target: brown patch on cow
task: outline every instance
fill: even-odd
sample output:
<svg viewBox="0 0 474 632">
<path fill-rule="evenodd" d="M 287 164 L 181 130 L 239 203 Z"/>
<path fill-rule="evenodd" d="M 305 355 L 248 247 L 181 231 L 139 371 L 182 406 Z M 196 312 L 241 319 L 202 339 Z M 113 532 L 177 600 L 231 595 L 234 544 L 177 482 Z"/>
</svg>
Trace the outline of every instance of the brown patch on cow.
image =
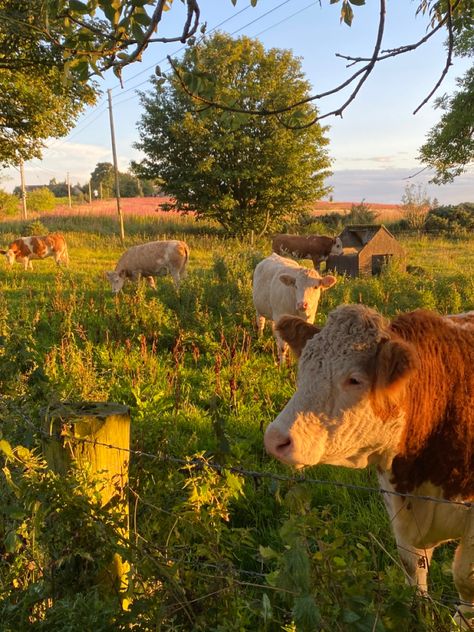
<svg viewBox="0 0 474 632">
<path fill-rule="evenodd" d="M 320 329 L 304 320 L 298 317 L 286 315 L 279 319 L 275 327 L 276 331 L 280 334 L 284 341 L 289 344 L 289 345 L 296 357 L 300 357 L 301 354 L 308 340 L 312 338 L 317 333 L 319 333 Z"/>
<path fill-rule="evenodd" d="M 32 252 L 29 247 L 22 238 L 16 240 L 10 244 L 9 249 L 13 251 L 16 259 L 22 259 L 29 256 Z"/>
<path fill-rule="evenodd" d="M 392 322 L 391 329 L 397 336 L 416 346 L 419 365 L 407 383 L 407 396 L 402 404 L 407 417 L 407 422 L 400 446 L 400 451 L 393 461 L 393 482 L 399 492 L 410 492 L 424 482 L 429 481 L 443 489 L 446 498 L 461 497 L 465 499 L 474 498 L 474 331 L 459 327 L 454 327 L 441 316 L 422 310 L 399 316 Z"/>
<path fill-rule="evenodd" d="M 398 337 L 383 340 L 379 343 L 377 353 L 373 362 L 368 366 L 368 371 L 372 376 L 371 404 L 375 414 L 384 420 L 388 419 L 399 414 L 401 401 L 405 392 L 405 388 L 409 379 L 418 367 L 418 360 L 415 348 Z"/>
</svg>

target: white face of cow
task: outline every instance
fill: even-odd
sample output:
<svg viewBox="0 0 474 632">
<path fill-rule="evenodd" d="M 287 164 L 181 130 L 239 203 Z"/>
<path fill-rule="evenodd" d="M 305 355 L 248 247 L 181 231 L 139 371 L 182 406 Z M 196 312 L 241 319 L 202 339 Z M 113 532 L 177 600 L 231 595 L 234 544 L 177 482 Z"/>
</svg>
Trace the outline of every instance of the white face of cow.
<svg viewBox="0 0 474 632">
<path fill-rule="evenodd" d="M 404 414 L 400 403 L 406 381 L 415 366 L 413 349 L 406 343 L 393 337 L 384 320 L 377 312 L 359 305 L 349 305 L 340 307 L 330 314 L 327 325 L 321 330 L 297 318 L 286 316 L 277 324 L 278 333 L 297 351 L 303 349 L 299 365 L 297 390 L 284 409 L 268 427 L 265 434 L 265 445 L 268 452 L 284 462 L 298 466 L 322 463 L 360 468 L 374 462 L 384 469 L 388 468 L 397 451 L 404 425 Z"/>
<path fill-rule="evenodd" d="M 295 275 L 289 274 L 281 274 L 279 278 L 282 283 L 288 286 L 293 286 L 295 291 L 296 309 L 304 320 L 313 319 L 316 312 L 320 298 L 321 292 L 332 287 L 336 282 L 336 277 L 329 275 L 321 277 L 317 271 L 309 269 L 298 269 Z"/>
<path fill-rule="evenodd" d="M 5 256 L 8 262 L 11 266 L 15 263 L 16 259 L 16 255 L 14 251 L 10 249 L 6 251 Z"/>
<path fill-rule="evenodd" d="M 121 290 L 124 284 L 125 278 L 118 273 L 114 271 L 110 271 L 105 273 L 111 285 L 112 292 L 117 293 Z"/>
<path fill-rule="evenodd" d="M 341 239 L 337 237 L 333 246 L 331 249 L 330 254 L 333 255 L 341 255 L 343 252 L 343 245 Z"/>
</svg>

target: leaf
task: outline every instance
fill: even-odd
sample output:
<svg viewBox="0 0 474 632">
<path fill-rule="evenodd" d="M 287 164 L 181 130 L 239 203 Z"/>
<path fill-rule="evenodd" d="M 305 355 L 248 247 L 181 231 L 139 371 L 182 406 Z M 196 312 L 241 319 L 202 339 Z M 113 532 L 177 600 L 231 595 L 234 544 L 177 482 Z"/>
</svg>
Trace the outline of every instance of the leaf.
<svg viewBox="0 0 474 632">
<path fill-rule="evenodd" d="M 259 552 L 262 559 L 267 560 L 274 559 L 278 558 L 278 553 L 270 547 L 265 547 L 261 545 L 259 547 Z"/>
<path fill-rule="evenodd" d="M 87 5 L 79 0 L 69 0 L 69 8 L 73 11 L 82 14 L 87 14 L 89 13 L 89 9 Z"/>
<path fill-rule="evenodd" d="M 4 439 L 0 439 L 0 449 L 7 457 L 12 458 L 14 455 L 13 450 L 9 442 Z"/>
<path fill-rule="evenodd" d="M 265 592 L 262 597 L 262 607 L 261 612 L 265 623 L 269 622 L 272 620 L 273 614 L 271 603 L 269 598 L 267 594 Z"/>
<path fill-rule="evenodd" d="M 321 616 L 314 599 L 311 595 L 307 595 L 295 599 L 293 610 L 293 616 L 297 625 L 297 629 L 306 630 L 317 630 L 320 622 Z"/>
<path fill-rule="evenodd" d="M 353 5 L 357 6 L 361 6 L 365 5 L 365 0 L 349 0 L 349 2 Z"/>
<path fill-rule="evenodd" d="M 349 3 L 346 1 L 343 6 L 341 10 L 341 22 L 342 20 L 349 26 L 351 26 L 353 18 L 353 11 Z"/>
<path fill-rule="evenodd" d="M 8 553 L 14 553 L 17 549 L 19 545 L 19 539 L 15 531 L 9 531 L 4 540 L 4 542 L 5 548 Z"/>
</svg>

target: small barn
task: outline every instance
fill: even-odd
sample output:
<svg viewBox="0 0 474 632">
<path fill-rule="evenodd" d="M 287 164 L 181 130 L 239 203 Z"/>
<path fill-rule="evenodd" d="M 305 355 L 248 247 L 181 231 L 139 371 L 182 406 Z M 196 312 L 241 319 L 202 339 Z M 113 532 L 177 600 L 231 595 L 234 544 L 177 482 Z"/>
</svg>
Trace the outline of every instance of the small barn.
<svg viewBox="0 0 474 632">
<path fill-rule="evenodd" d="M 396 239 L 384 225 L 350 225 L 345 227 L 339 236 L 343 246 L 343 253 L 337 256 L 333 255 L 329 256 L 326 263 L 326 269 L 335 271 L 340 274 L 345 274 L 352 277 L 377 275 L 381 272 L 383 265 L 396 258 L 403 269 L 405 269 L 405 251 Z"/>
</svg>

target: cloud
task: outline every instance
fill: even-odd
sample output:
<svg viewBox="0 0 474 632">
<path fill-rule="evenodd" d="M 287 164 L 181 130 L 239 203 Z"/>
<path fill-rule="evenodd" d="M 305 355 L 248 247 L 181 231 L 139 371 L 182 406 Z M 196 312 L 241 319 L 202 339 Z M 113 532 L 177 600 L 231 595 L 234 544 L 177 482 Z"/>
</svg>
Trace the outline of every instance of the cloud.
<svg viewBox="0 0 474 632">
<path fill-rule="evenodd" d="M 364 199 L 368 202 L 381 203 L 400 203 L 406 186 L 412 184 L 421 184 L 430 198 L 436 198 L 441 204 L 454 204 L 474 201 L 474 172 L 467 173 L 457 178 L 450 185 L 438 186 L 429 183 L 430 175 L 425 172 L 415 177 L 416 169 L 403 169 L 388 168 L 384 169 L 352 169 L 336 170 L 333 175 L 326 182 L 333 187 L 332 197 L 336 201 L 359 201 Z"/>
</svg>

